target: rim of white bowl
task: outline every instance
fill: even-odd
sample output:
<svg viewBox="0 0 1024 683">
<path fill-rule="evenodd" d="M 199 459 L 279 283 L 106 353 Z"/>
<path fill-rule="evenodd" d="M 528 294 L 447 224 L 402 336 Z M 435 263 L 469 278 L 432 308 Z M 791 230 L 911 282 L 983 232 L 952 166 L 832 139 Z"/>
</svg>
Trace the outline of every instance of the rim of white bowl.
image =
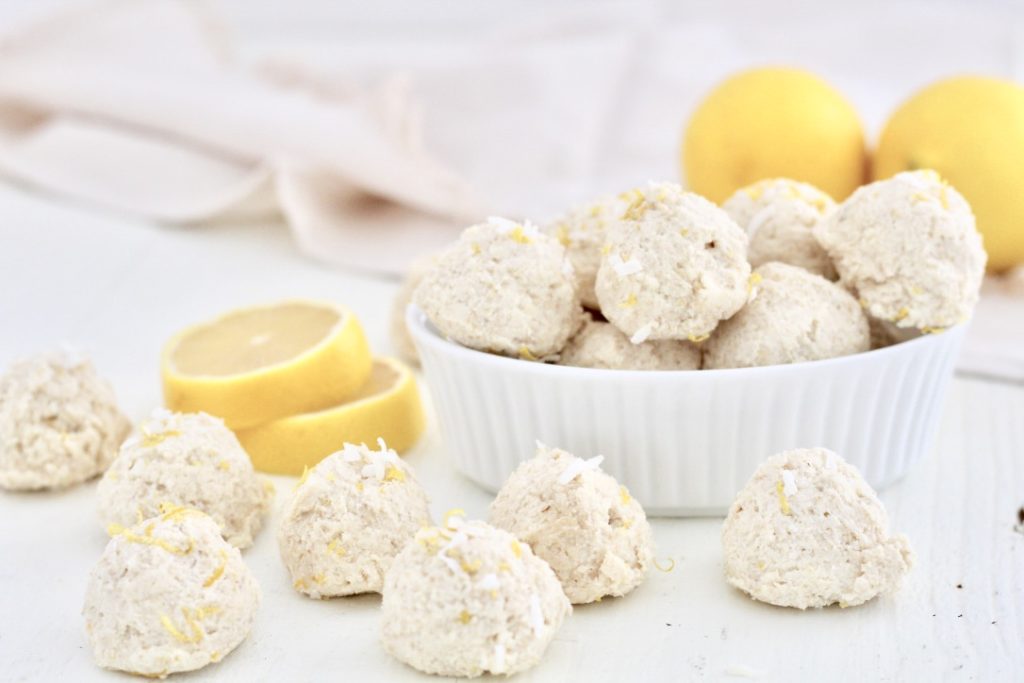
<svg viewBox="0 0 1024 683">
<path fill-rule="evenodd" d="M 720 377 L 725 375 L 785 373 L 808 369 L 822 369 L 864 362 L 869 359 L 880 359 L 885 356 L 915 352 L 919 348 L 941 345 L 948 339 L 947 335 L 955 335 L 968 326 L 970 321 L 950 327 L 938 334 L 926 334 L 916 338 L 878 349 L 826 359 L 786 364 L 737 368 L 686 370 L 634 370 L 578 367 L 551 363 L 532 362 L 466 347 L 441 335 L 423 311 L 411 302 L 406 309 L 406 323 L 414 338 L 444 353 L 476 362 L 493 363 L 507 369 L 540 374 L 582 374 L 596 377 L 602 375 L 618 378 L 634 376 L 652 379 L 668 377 Z"/>
</svg>

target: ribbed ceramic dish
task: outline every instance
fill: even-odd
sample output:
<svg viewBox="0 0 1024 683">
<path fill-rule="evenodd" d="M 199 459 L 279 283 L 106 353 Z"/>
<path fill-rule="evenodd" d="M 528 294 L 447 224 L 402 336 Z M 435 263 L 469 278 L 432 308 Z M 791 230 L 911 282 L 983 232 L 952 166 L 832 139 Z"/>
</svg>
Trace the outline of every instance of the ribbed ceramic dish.
<svg viewBox="0 0 1024 683">
<path fill-rule="evenodd" d="M 762 460 L 788 448 L 823 446 L 833 449 L 857 467 L 874 487 L 881 489 L 899 479 L 930 449 L 966 326 L 866 353 L 814 362 L 744 369 L 693 371 L 627 371 L 575 368 L 527 362 L 468 349 L 443 338 L 415 306 L 408 307 L 407 322 L 417 348 L 439 420 L 444 442 L 458 470 L 491 492 L 498 490 L 519 462 L 533 456 L 537 439 L 583 457 L 604 454 L 603 468 L 620 480 L 652 515 L 691 516 L 722 514 Z"/>
</svg>

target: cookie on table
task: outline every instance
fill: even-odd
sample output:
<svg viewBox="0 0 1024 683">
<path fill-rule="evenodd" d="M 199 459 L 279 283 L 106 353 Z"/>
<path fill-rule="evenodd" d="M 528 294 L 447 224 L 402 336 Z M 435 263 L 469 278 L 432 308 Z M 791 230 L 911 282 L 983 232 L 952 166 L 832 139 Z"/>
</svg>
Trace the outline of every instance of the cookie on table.
<svg viewBox="0 0 1024 683">
<path fill-rule="evenodd" d="M 815 235 L 834 261 L 842 284 L 854 292 L 870 316 L 893 324 L 900 329 L 938 332 L 967 320 L 977 302 L 987 259 L 971 208 L 963 197 L 934 171 L 924 170 L 901 173 L 859 188 L 816 228 Z"/>
<path fill-rule="evenodd" d="M 74 350 L 67 349 L 38 355 L 16 362 L 0 377 L 0 488 L 11 490 L 32 490 L 64 488 L 92 478 L 102 473 L 116 456 L 118 448 L 131 429 L 130 422 L 117 406 L 111 387 L 98 376 L 92 362 Z"/>
<path fill-rule="evenodd" d="M 561 582 L 566 595 L 573 604 L 594 602 L 604 597 L 625 595 L 643 582 L 653 561 L 653 536 L 643 508 L 614 478 L 599 469 L 601 457 L 583 460 L 565 451 L 538 444 L 537 454 L 520 465 L 504 484 L 491 506 L 491 524 L 508 531 L 529 545 L 537 556 L 549 563 Z"/>
<path fill-rule="evenodd" d="M 635 370 L 699 370 L 701 363 L 701 353 L 698 347 L 690 342 L 670 340 L 650 341 L 634 345 L 626 335 L 608 322 L 594 320 L 588 316 L 581 328 L 570 340 L 559 356 L 558 365 L 592 368 Z"/>
<path fill-rule="evenodd" d="M 136 434 L 127 440 L 97 487 L 98 512 L 102 523 L 126 526 L 158 514 L 162 505 L 169 504 L 197 509 L 209 515 L 219 526 L 225 539 L 239 549 L 251 546 L 273 499 L 274 489 L 269 480 L 256 474 L 250 459 L 231 430 L 218 418 L 202 413 L 176 413 L 158 408 Z"/>
<path fill-rule="evenodd" d="M 285 507 L 278 535 L 280 554 L 296 589 L 314 599 L 381 591 L 385 574 L 396 556 L 421 528 L 431 523 L 427 495 L 416 479 L 412 468 L 381 442 L 379 451 L 362 445 L 345 444 L 342 450 L 329 456 L 305 473 Z"/>
<path fill-rule="evenodd" d="M 466 229 L 455 244 L 440 254 L 414 294 L 414 301 L 441 333 L 458 343 L 476 349 L 531 360 L 543 359 L 558 353 L 579 325 L 581 317 L 573 270 L 562 245 L 530 224 L 492 217 L 486 222 Z"/>
<path fill-rule="evenodd" d="M 602 257 L 602 249 L 606 243 L 609 229 L 618 221 L 629 206 L 631 199 L 630 193 L 623 193 L 576 208 L 544 227 L 544 232 L 556 238 L 564 246 L 575 273 L 578 295 L 583 306 L 590 309 L 599 309 L 599 304 L 595 291 L 595 281 Z"/>
<path fill-rule="evenodd" d="M 479 521 L 466 521 L 455 510 L 447 515 L 444 526 L 423 528 L 396 558 L 385 578 L 381 619 L 381 637 L 384 648 L 397 659 L 422 672 L 443 676 L 474 677 L 485 673 L 511 675 L 536 666 L 572 608 L 551 568 L 511 534 Z"/>
<path fill-rule="evenodd" d="M 609 234 L 596 281 L 596 292 L 603 315 L 635 343 L 667 339 L 700 341 L 712 332 L 721 320 L 731 317 L 746 301 L 750 266 L 747 260 L 747 236 L 721 208 L 673 183 L 661 183 L 632 191 L 630 204 Z"/>
<path fill-rule="evenodd" d="M 814 229 L 835 207 L 835 202 L 825 193 L 806 183 L 783 178 L 759 181 L 738 190 L 722 204 L 723 208 L 738 225 L 746 231 L 749 240 L 748 259 L 752 266 L 756 267 L 768 262 L 777 261 L 800 267 L 833 281 L 838 277 L 830 258 L 814 235 Z"/>
<path fill-rule="evenodd" d="M 149 677 L 163 677 L 173 673 L 196 670 L 223 659 L 248 636 L 261 601 L 260 588 L 235 547 L 223 540 L 218 524 L 200 511 L 165 505 L 164 513 L 126 528 L 113 525 L 109 530 L 112 536 L 99 561 L 90 574 L 83 609 L 87 635 L 96 663 L 101 667 Z"/>
<path fill-rule="evenodd" d="M 890 534 L 888 517 L 880 500 L 857 470 L 832 451 L 818 448 L 786 451 L 765 460 L 734 500 L 722 529 L 726 581 L 757 600 L 779 606 L 807 609 L 837 604 L 843 607 L 859 605 L 876 597 L 896 591 L 914 561 L 906 536 Z"/>
<path fill-rule="evenodd" d="M 750 302 L 734 316 L 721 324 L 703 346 L 705 369 L 747 367 L 785 364 L 823 359 L 863 352 L 871 349 L 871 335 L 867 318 L 856 299 L 842 287 L 799 267 L 771 261 L 757 268 L 751 278 Z"/>
</svg>

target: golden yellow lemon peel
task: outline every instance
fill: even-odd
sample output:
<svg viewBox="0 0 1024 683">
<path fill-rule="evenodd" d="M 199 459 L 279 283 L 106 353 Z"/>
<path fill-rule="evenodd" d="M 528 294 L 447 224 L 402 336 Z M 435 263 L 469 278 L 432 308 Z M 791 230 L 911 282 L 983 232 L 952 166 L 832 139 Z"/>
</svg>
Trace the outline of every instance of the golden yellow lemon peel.
<svg viewBox="0 0 1024 683">
<path fill-rule="evenodd" d="M 527 346 L 524 345 L 519 348 L 518 353 L 520 359 L 530 361 L 537 361 L 538 359 L 530 350 Z"/>
<path fill-rule="evenodd" d="M 146 529 L 144 535 L 138 535 L 118 524 L 113 523 L 107 526 L 107 533 L 112 537 L 118 536 L 122 538 L 127 542 L 153 546 L 158 547 L 172 554 L 181 555 L 186 555 L 192 552 L 194 548 L 194 541 L 190 538 L 188 541 L 188 546 L 183 548 L 175 546 L 167 541 L 152 536 L 153 526 L 151 523 Z"/>
<path fill-rule="evenodd" d="M 533 242 L 532 238 L 527 235 L 521 225 L 516 225 L 508 234 L 514 241 L 520 244 L 529 244 Z"/>
<path fill-rule="evenodd" d="M 792 513 L 789 503 L 784 491 L 784 485 L 782 481 L 778 481 L 776 486 L 781 512 L 785 515 L 791 515 Z"/>
<path fill-rule="evenodd" d="M 464 610 L 459 614 L 459 619 L 460 623 L 464 624 L 469 624 L 472 619 L 472 615 L 468 611 Z"/>
<path fill-rule="evenodd" d="M 406 475 L 404 471 L 393 465 L 389 465 L 386 470 L 385 473 L 384 481 L 393 481 L 404 482 L 406 479 Z"/>
<path fill-rule="evenodd" d="M 180 436 L 181 432 L 177 430 L 169 430 L 161 432 L 152 433 L 148 433 L 144 427 L 140 429 L 143 438 L 141 444 L 144 447 L 153 447 L 158 445 L 168 439 Z"/>
<path fill-rule="evenodd" d="M 513 554 L 517 559 L 522 557 L 522 548 L 520 543 L 516 540 L 512 540 L 510 546 Z"/>
<path fill-rule="evenodd" d="M 654 558 L 653 561 L 654 566 L 661 572 L 668 573 L 674 570 L 676 564 L 674 558 L 668 557 L 665 566 L 662 566 L 659 562 L 657 558 Z"/>
<path fill-rule="evenodd" d="M 343 547 L 338 539 L 333 539 L 328 543 L 327 548 L 328 552 L 335 555 L 339 557 L 345 556 L 346 552 L 345 548 Z"/>
<path fill-rule="evenodd" d="M 624 485 L 620 485 L 619 490 L 620 500 L 623 505 L 627 505 L 631 502 L 632 498 L 627 489 Z"/>
<path fill-rule="evenodd" d="M 223 550 L 219 554 L 221 561 L 208 578 L 204 581 L 203 586 L 205 588 L 209 588 L 223 576 L 226 566 L 228 560 L 227 555 Z"/>
<path fill-rule="evenodd" d="M 626 299 L 618 304 L 620 308 L 630 308 L 636 306 L 637 302 L 637 297 L 635 293 L 631 293 Z"/>
</svg>

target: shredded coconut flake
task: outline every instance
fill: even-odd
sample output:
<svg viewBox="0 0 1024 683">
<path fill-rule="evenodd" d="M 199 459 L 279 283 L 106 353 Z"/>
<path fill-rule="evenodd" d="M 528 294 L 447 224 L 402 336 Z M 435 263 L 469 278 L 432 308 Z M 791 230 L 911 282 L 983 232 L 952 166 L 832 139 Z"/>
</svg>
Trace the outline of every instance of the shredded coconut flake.
<svg viewBox="0 0 1024 683">
<path fill-rule="evenodd" d="M 484 590 L 497 590 L 500 586 L 500 582 L 498 576 L 493 573 L 485 574 L 478 583 L 478 587 Z"/>
<path fill-rule="evenodd" d="M 621 277 L 627 277 L 640 272 L 643 270 L 643 265 L 636 257 L 632 257 L 627 261 L 623 261 L 621 257 L 618 253 L 612 253 L 609 258 L 609 263 L 615 271 Z"/>
<path fill-rule="evenodd" d="M 505 646 L 501 644 L 496 644 L 494 651 L 494 662 L 491 668 L 491 673 L 504 673 L 506 669 L 506 651 Z"/>
<path fill-rule="evenodd" d="M 837 469 L 837 463 L 835 455 L 830 451 L 825 450 L 825 468 L 828 470 L 833 471 Z"/>
<path fill-rule="evenodd" d="M 783 487 L 783 491 L 786 496 L 794 496 L 798 491 L 795 480 L 795 476 L 791 470 L 783 470 L 782 473 Z"/>
<path fill-rule="evenodd" d="M 776 210 L 775 205 L 769 205 L 753 215 L 748 224 L 746 231 L 749 239 L 753 239 L 756 234 L 763 225 L 775 214 Z"/>
<path fill-rule="evenodd" d="M 572 460 L 559 477 L 558 484 L 566 485 L 583 472 L 590 469 L 597 470 L 603 461 L 603 455 L 599 455 L 594 457 L 584 460 L 577 457 Z"/>
<path fill-rule="evenodd" d="M 516 222 L 499 216 L 491 216 L 487 218 L 487 223 L 493 227 L 497 228 L 498 232 L 504 234 L 510 232 L 520 225 Z"/>
<path fill-rule="evenodd" d="M 653 329 L 653 323 L 647 323 L 639 328 L 630 338 L 631 343 L 635 345 L 642 344 L 647 340 Z"/>
<path fill-rule="evenodd" d="M 533 630 L 535 637 L 540 637 L 543 632 L 545 624 L 539 597 L 535 594 L 530 597 L 529 605 L 530 611 L 529 617 L 530 619 L 530 624 Z"/>
</svg>

